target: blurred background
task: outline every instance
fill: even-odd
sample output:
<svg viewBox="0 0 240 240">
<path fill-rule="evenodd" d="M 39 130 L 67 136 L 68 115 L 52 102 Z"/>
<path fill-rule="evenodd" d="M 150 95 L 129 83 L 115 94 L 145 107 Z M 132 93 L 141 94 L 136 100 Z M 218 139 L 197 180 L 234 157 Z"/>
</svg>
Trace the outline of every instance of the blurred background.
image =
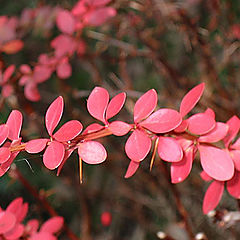
<svg viewBox="0 0 240 240">
<path fill-rule="evenodd" d="M 72 77 L 62 80 L 53 73 L 49 80 L 39 85 L 41 100 L 37 102 L 29 102 L 23 95 L 22 88 L 18 87 L 15 95 L 1 101 L 1 122 L 5 121 L 12 108 L 17 108 L 24 113 L 24 123 L 22 134 L 24 141 L 42 136 L 48 137 L 44 125 L 44 114 L 50 103 L 59 95 L 64 96 L 65 108 L 61 124 L 70 119 L 79 119 L 85 126 L 96 121 L 87 113 L 86 100 L 94 86 L 101 86 L 106 88 L 112 96 L 124 90 L 128 97 L 125 107 L 116 118 L 132 124 L 133 119 L 132 115 L 134 103 L 143 93 L 152 88 L 156 89 L 159 95 L 158 107 L 169 107 L 177 109 L 184 94 L 200 82 L 206 82 L 204 94 L 194 111 L 198 112 L 210 107 L 216 112 L 216 120 L 225 121 L 234 115 L 240 116 L 240 49 L 240 4 L 238 0 L 168 0 L 140 0 L 136 1 L 114 0 L 109 5 L 117 10 L 117 15 L 101 26 L 85 28 L 81 36 L 86 45 L 85 54 L 71 56 Z M 67 224 L 72 231 L 83 240 L 147 240 L 164 239 L 159 232 L 163 232 L 177 240 L 191 239 L 184 227 L 187 221 L 193 235 L 203 231 L 208 239 L 240 239 L 239 223 L 225 224 L 221 217 L 227 212 L 238 210 L 238 202 L 226 192 L 218 207 L 217 217 L 210 217 L 203 215 L 201 208 L 207 184 L 202 181 L 199 175 L 200 167 L 197 161 L 188 179 L 182 183 L 173 186 L 169 181 L 167 171 L 169 167 L 163 168 L 158 157 L 151 172 L 149 170 L 151 154 L 144 160 L 136 174 L 131 179 L 124 179 L 129 160 L 124 151 L 124 145 L 128 136 L 120 137 L 109 136 L 100 140 L 108 151 L 108 158 L 103 164 L 94 166 L 83 163 L 83 184 L 79 184 L 78 161 L 77 153 L 74 153 L 64 166 L 60 176 L 56 177 L 56 172 L 48 170 L 43 166 L 41 155 L 32 156 L 20 154 L 14 163 L 27 180 L 39 193 L 41 197 L 46 198 L 59 215 L 64 217 Z M 17 67 L 25 63 L 34 66 L 40 53 L 51 53 L 50 41 L 60 33 L 55 24 L 55 12 L 57 8 L 72 9 L 77 0 L 45 1 L 14 0 L 10 1 L 0 0 L 0 15 L 15 16 L 22 21 L 16 32 L 24 42 L 24 49 L 13 56 L 1 53 L 1 61 L 7 66 L 14 63 Z M 29 218 L 47 219 L 50 215 L 19 180 L 12 169 L 0 179 L 0 203 L 3 208 L 16 197 L 21 196 L 30 203 Z M 24 24 L 24 13 L 27 9 L 36 9 L 36 14 L 33 20 Z M 58 239 L 68 239 L 64 230 Z M 179 207 L 185 207 L 182 211 Z"/>
</svg>

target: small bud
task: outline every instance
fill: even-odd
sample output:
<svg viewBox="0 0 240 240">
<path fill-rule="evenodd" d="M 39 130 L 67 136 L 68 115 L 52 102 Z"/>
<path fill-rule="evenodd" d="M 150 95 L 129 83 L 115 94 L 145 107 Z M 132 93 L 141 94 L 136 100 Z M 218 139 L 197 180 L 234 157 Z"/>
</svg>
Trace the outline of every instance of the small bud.
<svg viewBox="0 0 240 240">
<path fill-rule="evenodd" d="M 101 215 L 101 221 L 102 225 L 106 227 L 110 226 L 112 221 L 112 217 L 111 213 L 107 212 L 103 212 Z"/>
</svg>

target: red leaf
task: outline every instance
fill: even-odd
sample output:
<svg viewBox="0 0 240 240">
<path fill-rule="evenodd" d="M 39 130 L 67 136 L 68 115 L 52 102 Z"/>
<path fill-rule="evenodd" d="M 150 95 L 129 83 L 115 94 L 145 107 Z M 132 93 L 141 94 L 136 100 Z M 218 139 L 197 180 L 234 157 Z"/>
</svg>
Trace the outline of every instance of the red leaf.
<svg viewBox="0 0 240 240">
<path fill-rule="evenodd" d="M 20 112 L 17 110 L 13 110 L 10 114 L 7 121 L 6 125 L 8 126 L 9 130 L 8 138 L 11 140 L 15 140 L 19 139 L 20 131 L 21 131 L 22 123 L 23 118 L 21 112 Z"/>
<path fill-rule="evenodd" d="M 105 127 L 97 123 L 92 123 L 94 124 L 91 124 L 84 130 L 82 134 L 85 135 L 83 134 L 87 134 L 98 131 L 104 128 Z"/>
<path fill-rule="evenodd" d="M 131 134 L 126 143 L 125 147 L 125 151 L 129 158 L 134 161 L 138 162 L 143 160 L 147 155 L 149 152 L 151 148 L 151 140 L 144 132 L 137 129 Z"/>
<path fill-rule="evenodd" d="M 226 123 L 227 125 L 228 123 L 229 129 L 227 135 L 223 140 L 226 147 L 228 147 L 230 143 L 236 136 L 240 128 L 240 120 L 237 116 L 233 116 L 233 117 L 229 119 Z"/>
<path fill-rule="evenodd" d="M 52 73 L 52 69 L 50 67 L 43 65 L 38 65 L 34 67 L 33 78 L 36 84 L 37 83 L 41 83 L 49 79 Z"/>
<path fill-rule="evenodd" d="M 47 232 L 53 234 L 58 232 L 62 228 L 64 221 L 64 219 L 62 217 L 58 216 L 54 217 L 53 217 L 48 220 L 44 223 L 43 224 L 41 227 L 40 232 Z"/>
<path fill-rule="evenodd" d="M 5 147 L 1 147 L 0 150 L 0 164 L 1 164 L 7 161 L 10 157 L 11 153 L 9 149 L 10 148 Z"/>
<path fill-rule="evenodd" d="M 60 95 L 59 97 L 52 102 L 47 111 L 45 117 L 45 122 L 47 130 L 51 137 L 54 130 L 58 124 L 62 116 L 64 104 L 63 99 Z"/>
<path fill-rule="evenodd" d="M 187 178 L 190 173 L 192 168 L 193 156 L 193 147 L 191 147 L 184 151 L 183 159 L 181 161 L 177 162 L 173 162 L 171 165 L 171 182 L 174 183 L 178 183 L 183 181 Z"/>
<path fill-rule="evenodd" d="M 42 151 L 46 146 L 48 141 L 50 140 L 48 139 L 33 139 L 26 143 L 26 145 L 25 150 L 29 153 L 38 153 Z"/>
<path fill-rule="evenodd" d="M 205 83 L 201 83 L 192 89 L 186 94 L 182 100 L 180 107 L 180 113 L 182 117 L 183 117 L 189 113 L 194 107 L 197 103 L 202 95 L 205 87 Z"/>
<path fill-rule="evenodd" d="M 30 219 L 27 223 L 26 228 L 28 230 L 27 232 L 31 235 L 35 233 L 36 232 L 37 232 L 39 225 L 39 224 L 38 220 L 34 219 L 31 220 Z"/>
<path fill-rule="evenodd" d="M 107 107 L 106 112 L 106 120 L 110 119 L 111 118 L 117 114 L 119 113 L 119 112 L 122 108 L 125 102 L 126 97 L 126 93 L 123 92 L 119 94 L 112 98 Z"/>
<path fill-rule="evenodd" d="M 234 198 L 239 199 L 240 199 L 240 173 L 239 171 L 235 171 L 235 173 L 233 177 L 233 178 L 228 181 L 227 182 L 227 189 L 230 195 L 231 194 Z"/>
<path fill-rule="evenodd" d="M 9 132 L 8 126 L 5 124 L 1 124 L 0 127 L 0 145 L 2 145 L 5 141 L 8 136 Z"/>
<path fill-rule="evenodd" d="M 209 115 L 210 116 L 215 119 L 215 113 L 211 108 L 207 108 L 207 109 L 204 113 Z"/>
<path fill-rule="evenodd" d="M 6 209 L 6 211 L 10 212 L 14 214 L 20 209 L 21 209 L 21 208 L 23 204 L 23 199 L 21 197 L 17 197 L 19 198 L 14 199 L 8 206 Z"/>
<path fill-rule="evenodd" d="M 148 129 L 153 132 L 158 133 L 165 133 L 170 131 L 174 129 L 180 125 L 182 121 L 182 117 L 181 116 L 177 111 L 170 109 L 165 108 L 167 109 L 162 108 L 164 109 L 160 109 L 149 116 L 147 119 L 140 123 L 140 125 Z"/>
<path fill-rule="evenodd" d="M 3 78 L 3 83 L 6 83 L 12 75 L 15 70 L 15 65 L 11 65 L 4 71 Z"/>
<path fill-rule="evenodd" d="M 24 94 L 27 99 L 34 102 L 39 101 L 41 97 L 38 90 L 37 85 L 37 84 L 33 82 L 29 82 L 25 85 L 24 90 Z"/>
<path fill-rule="evenodd" d="M 221 181 L 225 181 L 231 179 L 234 173 L 234 165 L 232 160 L 229 154 L 225 151 L 216 147 L 205 145 L 199 145 L 198 149 L 200 153 L 200 158 L 203 169 L 209 176 L 217 180 Z"/>
<path fill-rule="evenodd" d="M 43 156 L 43 160 L 44 164 L 48 169 L 52 170 L 58 167 L 62 161 L 64 157 L 65 150 L 64 145 L 56 141 L 52 141 L 48 147 L 47 147 L 45 152 Z"/>
<path fill-rule="evenodd" d="M 159 137 L 158 146 L 158 153 L 161 159 L 162 159 L 169 162 L 177 162 L 181 161 L 183 156 L 183 152 L 181 147 L 176 140 L 170 137 Z"/>
<path fill-rule="evenodd" d="M 99 87 L 95 87 L 91 93 L 88 99 L 87 104 L 87 108 L 90 114 L 95 118 L 101 121 L 105 124 L 106 123 L 105 116 L 106 109 L 109 101 L 109 95 L 106 89 Z"/>
<path fill-rule="evenodd" d="M 80 143 L 78 147 L 78 153 L 81 159 L 85 162 L 89 164 L 97 164 L 101 163 L 105 161 L 107 156 L 107 153 L 105 149 L 101 143 L 94 141 L 85 141 L 87 142 Z"/>
<path fill-rule="evenodd" d="M 227 133 L 229 128 L 228 125 L 220 122 L 217 122 L 215 128 L 213 129 L 205 135 L 199 137 L 198 141 L 201 142 L 205 142 L 212 143 L 217 142 L 221 140 L 225 137 Z"/>
<path fill-rule="evenodd" d="M 132 126 L 124 122 L 120 121 L 115 121 L 111 123 L 110 122 L 109 129 L 114 135 L 118 136 L 122 136 L 128 133 L 132 128 Z"/>
<path fill-rule="evenodd" d="M 82 124 L 79 121 L 75 120 L 71 120 L 66 123 L 53 135 L 54 139 L 55 139 L 60 142 L 63 142 L 71 140 L 77 136 L 79 135 L 83 128 Z"/>
<path fill-rule="evenodd" d="M 129 178 L 133 176 L 136 172 L 139 167 L 140 163 L 141 162 L 130 161 L 127 171 L 124 177 L 127 178 Z"/>
<path fill-rule="evenodd" d="M 0 212 L 0 234 L 3 234 L 11 230 L 14 226 L 16 222 L 16 218 L 15 217 L 12 213 L 4 211 L 2 212 Z"/>
<path fill-rule="evenodd" d="M 74 33 L 75 29 L 75 20 L 73 16 L 69 11 L 65 10 L 60 10 L 58 13 L 56 20 L 56 23 L 59 29 L 64 33 L 72 35 Z"/>
<path fill-rule="evenodd" d="M 57 240 L 57 238 L 53 235 L 47 232 L 38 232 L 40 233 L 36 233 L 31 236 L 30 236 L 29 240 Z"/>
<path fill-rule="evenodd" d="M 234 163 L 235 168 L 239 171 L 240 171 L 240 150 L 230 150 L 229 153 Z"/>
<path fill-rule="evenodd" d="M 134 121 L 135 123 L 139 122 L 144 119 L 148 117 L 154 110 L 157 104 L 158 96 L 157 97 L 157 92 L 153 89 L 151 89 L 140 97 L 135 104 L 134 109 Z"/>
<path fill-rule="evenodd" d="M 2 46 L 1 51 L 2 51 L 8 54 L 14 54 L 21 50 L 22 49 L 24 44 L 23 43 L 21 40 L 12 40 L 8 42 Z"/>
<path fill-rule="evenodd" d="M 224 190 L 224 182 L 216 181 L 215 181 L 211 183 L 205 194 L 203 202 L 203 213 L 206 214 L 210 211 L 216 208 L 216 207 L 220 201 Z"/>
<path fill-rule="evenodd" d="M 215 127 L 216 123 L 214 119 L 210 116 L 208 114 L 202 113 L 198 113 L 196 114 L 195 114 L 188 119 L 188 130 L 192 133 L 198 135 L 200 135 L 205 134 L 209 132 Z"/>
<path fill-rule="evenodd" d="M 183 120 L 180 125 L 176 128 L 174 130 L 175 132 L 180 133 L 184 132 L 187 128 L 188 126 L 188 121 L 187 120 Z"/>
</svg>

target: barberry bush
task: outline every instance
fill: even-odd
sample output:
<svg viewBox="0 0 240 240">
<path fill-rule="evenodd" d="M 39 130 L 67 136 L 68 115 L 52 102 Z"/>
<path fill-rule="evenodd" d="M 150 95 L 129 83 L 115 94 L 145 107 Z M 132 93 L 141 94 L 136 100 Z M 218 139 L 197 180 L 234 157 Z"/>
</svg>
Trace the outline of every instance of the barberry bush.
<svg viewBox="0 0 240 240">
<path fill-rule="evenodd" d="M 84 239 L 176 239 L 238 239 L 240 235 L 238 227 L 240 218 L 239 206 L 240 190 L 239 89 L 238 79 L 239 75 L 239 7 L 236 1 L 168 1 L 81 0 L 56 2 L 34 1 L 30 4 L 23 1 L 12 4 L 5 2 L 0 11 L 0 84 L 1 88 L 0 103 L 1 116 L 0 133 L 0 188 L 1 199 L 0 218 L 0 239 L 14 240 L 19 239 Z"/>
</svg>

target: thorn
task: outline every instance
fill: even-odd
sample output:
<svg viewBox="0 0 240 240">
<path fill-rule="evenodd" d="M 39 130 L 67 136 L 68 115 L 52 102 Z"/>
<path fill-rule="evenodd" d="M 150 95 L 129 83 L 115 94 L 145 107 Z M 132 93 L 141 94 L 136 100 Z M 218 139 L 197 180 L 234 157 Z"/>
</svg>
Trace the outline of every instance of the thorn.
<svg viewBox="0 0 240 240">
<path fill-rule="evenodd" d="M 83 181 L 82 178 L 83 180 L 82 171 L 82 160 L 79 156 L 79 176 L 80 184 L 84 183 L 83 182 Z"/>
<path fill-rule="evenodd" d="M 154 162 L 154 161 L 156 154 L 158 144 L 159 140 L 159 138 L 157 138 L 154 144 L 154 148 L 151 160 L 150 165 L 150 170 L 151 172 Z"/>
</svg>

